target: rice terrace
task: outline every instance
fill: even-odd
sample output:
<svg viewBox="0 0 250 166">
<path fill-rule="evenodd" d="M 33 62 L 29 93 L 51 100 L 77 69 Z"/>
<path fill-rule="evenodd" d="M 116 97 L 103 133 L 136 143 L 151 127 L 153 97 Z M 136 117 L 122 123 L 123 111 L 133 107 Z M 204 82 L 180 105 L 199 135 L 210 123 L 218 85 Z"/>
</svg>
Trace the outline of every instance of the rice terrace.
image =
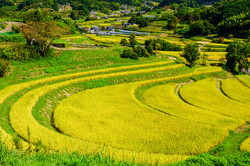
<svg viewBox="0 0 250 166">
<path fill-rule="evenodd" d="M 87 1 L 79 0 L 38 0 L 1 0 L 0 5 L 0 165 L 132 165 L 169 165 L 173 166 L 204 165 L 208 166 L 213 165 L 250 165 L 250 63 L 249 2 L 245 0 L 211 0 L 207 1 L 189 0 L 177 1 L 161 0 L 146 1 L 94 0 Z"/>
</svg>

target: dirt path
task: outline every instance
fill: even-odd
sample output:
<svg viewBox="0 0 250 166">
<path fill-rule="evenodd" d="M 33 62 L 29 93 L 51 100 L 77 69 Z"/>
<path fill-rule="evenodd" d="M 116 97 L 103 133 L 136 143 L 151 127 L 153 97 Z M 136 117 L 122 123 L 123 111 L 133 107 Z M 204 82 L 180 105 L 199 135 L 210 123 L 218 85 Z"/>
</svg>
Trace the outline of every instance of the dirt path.
<svg viewBox="0 0 250 166">
<path fill-rule="evenodd" d="M 5 29 L 0 31 L 0 33 L 2 33 L 11 32 L 12 30 L 12 25 L 14 25 L 19 26 L 24 24 L 20 22 L 5 22 L 8 24 Z"/>
<path fill-rule="evenodd" d="M 201 48 L 202 48 L 207 44 L 211 42 L 207 42 L 202 41 L 198 42 L 197 43 L 203 44 L 198 48 L 199 52 L 201 52 Z"/>
<path fill-rule="evenodd" d="M 54 47 L 52 46 L 53 49 L 60 50 L 85 50 L 96 49 L 100 49 L 98 48 L 80 48 L 74 47 L 66 48 L 62 48 Z"/>
</svg>

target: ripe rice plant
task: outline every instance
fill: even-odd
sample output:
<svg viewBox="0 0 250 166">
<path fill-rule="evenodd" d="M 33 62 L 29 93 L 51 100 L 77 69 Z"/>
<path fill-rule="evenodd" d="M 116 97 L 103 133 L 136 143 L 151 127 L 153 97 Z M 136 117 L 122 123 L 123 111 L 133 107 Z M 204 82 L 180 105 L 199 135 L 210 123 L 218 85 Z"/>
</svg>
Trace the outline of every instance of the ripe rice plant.
<svg viewBox="0 0 250 166">
<path fill-rule="evenodd" d="M 4 143 L 8 149 L 13 149 L 11 150 L 18 148 L 18 150 L 27 150 L 29 148 L 29 144 L 25 141 L 20 138 L 19 139 L 17 135 L 16 138 L 14 138 L 9 134 L 5 132 L 6 131 L 2 129 L 0 125 L 0 143 Z M 17 140 L 14 140 L 15 139 Z"/>
<path fill-rule="evenodd" d="M 224 93 L 229 97 L 237 101 L 242 102 L 246 104 L 250 104 L 250 89 L 245 86 L 242 84 L 236 79 L 228 79 L 226 80 L 222 80 L 221 83 L 222 83 L 221 88 L 223 92 Z"/>
<path fill-rule="evenodd" d="M 96 74 L 106 72 L 110 72 L 129 69 L 134 69 L 138 68 L 155 66 L 160 65 L 168 64 L 174 62 L 172 61 L 161 61 L 163 62 L 159 62 L 144 64 L 138 65 L 126 66 L 114 68 L 109 68 L 91 71 L 75 73 L 73 74 L 68 74 L 52 77 L 34 81 L 32 81 L 28 83 L 23 83 L 10 86 L 2 90 L 0 90 L 0 104 L 8 97 L 13 94 L 23 89 L 39 84 L 53 81 L 67 79 L 72 78 L 89 75 L 90 74 Z M 180 65 L 179 67 L 181 67 Z"/>
<path fill-rule="evenodd" d="M 187 62 L 185 61 L 187 60 L 179 55 L 183 53 L 182 51 L 159 51 L 159 53 L 171 56 L 177 57 L 183 61 L 183 62 Z"/>
<path fill-rule="evenodd" d="M 250 151 L 250 137 L 248 138 L 242 143 L 240 147 L 241 151 Z"/>
<path fill-rule="evenodd" d="M 246 86 L 250 88 L 250 76 L 248 75 L 237 75 L 239 76 L 235 76 L 242 82 L 244 82 L 242 83 L 246 85 Z"/>
<path fill-rule="evenodd" d="M 134 91 L 141 85 L 141 82 L 137 83 L 131 83 L 105 87 L 88 90 L 76 94 L 62 101 L 56 109 L 54 113 L 55 124 L 57 128 L 65 134 L 89 142 L 94 142 L 103 146 L 103 144 L 121 149 L 127 149 L 133 151 L 149 153 L 175 154 L 188 155 L 196 154 L 208 151 L 212 147 L 216 145 L 224 139 L 228 135 L 228 131 L 209 125 L 195 122 L 174 117 L 149 108 L 137 101 L 134 95 Z"/>
<path fill-rule="evenodd" d="M 177 84 L 168 84 L 164 85 L 161 85 L 153 87 L 147 90 L 143 93 L 142 102 L 151 107 L 171 115 L 196 122 L 202 123 L 203 124 L 207 124 L 221 128 L 225 129 L 229 129 L 233 130 L 239 126 L 239 125 L 244 124 L 244 121 L 237 120 L 232 118 L 221 115 L 199 108 L 189 105 L 179 98 L 175 92 L 176 87 L 177 89 Z"/>
<path fill-rule="evenodd" d="M 184 100 L 192 105 L 223 115 L 243 120 L 248 121 L 250 120 L 250 106 L 246 104 L 240 103 L 231 99 L 228 98 L 219 91 L 217 86 L 217 81 L 214 79 L 206 79 L 194 83 L 183 86 L 180 90 L 180 95 Z"/>
<path fill-rule="evenodd" d="M 59 151 L 63 151 L 67 150 L 69 152 L 77 151 L 81 153 L 94 153 L 98 152 L 102 149 L 102 154 L 106 156 L 112 156 L 120 160 L 125 159 L 129 160 L 133 159 L 137 163 L 149 163 L 153 164 L 158 163 L 166 164 L 175 161 L 179 161 L 183 159 L 187 158 L 187 156 L 179 155 L 149 154 L 141 152 L 138 153 L 127 150 L 123 150 L 115 149 L 111 147 L 104 147 L 96 144 L 83 141 L 69 137 L 48 129 L 48 128 L 42 126 L 36 121 L 32 115 L 32 109 L 35 104 L 40 97 L 50 91 L 58 88 L 64 86 L 93 79 L 116 76 L 120 74 L 123 75 L 127 73 L 125 72 L 119 74 L 115 73 L 98 76 L 91 76 L 84 78 L 77 79 L 46 86 L 33 90 L 27 93 L 16 102 L 13 106 L 10 112 L 10 121 L 12 126 L 17 133 L 24 138 L 29 140 L 33 143 L 42 142 L 42 144 L 50 149 Z M 209 73 L 218 72 L 222 70 L 221 68 L 213 67 L 206 68 L 198 69 L 192 73 L 180 76 L 165 78 L 158 79 L 145 81 L 140 82 L 140 85 L 161 81 L 171 80 L 188 77 L 201 74 Z M 226 137 L 224 131 L 216 131 Z M 217 142 L 223 138 L 219 138 L 213 143 Z M 32 86 L 27 83 L 26 87 L 27 86 Z M 30 135 L 28 134 L 28 130 L 30 131 Z M 205 124 L 204 126 L 206 129 L 207 127 Z M 134 70 L 133 73 L 137 73 Z"/>
<path fill-rule="evenodd" d="M 206 52 L 204 53 L 208 55 L 208 59 L 211 60 L 220 60 L 221 58 L 225 58 L 226 52 Z"/>
<path fill-rule="evenodd" d="M 209 43 L 207 44 L 203 47 L 208 47 L 221 48 L 225 48 L 229 46 L 227 44 L 213 43 Z"/>
</svg>

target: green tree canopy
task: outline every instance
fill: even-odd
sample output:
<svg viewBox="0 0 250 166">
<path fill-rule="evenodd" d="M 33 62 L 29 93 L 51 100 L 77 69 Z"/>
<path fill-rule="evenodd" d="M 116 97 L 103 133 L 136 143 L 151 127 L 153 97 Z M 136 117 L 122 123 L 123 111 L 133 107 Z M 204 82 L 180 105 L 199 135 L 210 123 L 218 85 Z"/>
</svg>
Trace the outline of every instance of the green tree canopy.
<svg viewBox="0 0 250 166">
<path fill-rule="evenodd" d="M 228 52 L 226 56 L 227 63 L 226 64 L 227 68 L 233 73 L 240 73 L 243 68 L 248 69 L 249 67 L 248 57 L 249 59 L 250 57 L 250 43 L 248 42 L 240 43 L 242 42 L 235 42 L 237 43 L 233 43 L 228 46 L 226 51 Z"/>
<path fill-rule="evenodd" d="M 180 54 L 180 56 L 185 58 L 188 63 L 189 66 L 192 67 L 194 66 L 197 60 L 199 60 L 200 54 L 198 49 L 198 45 L 196 44 L 187 44 L 184 48 L 184 53 L 182 54 Z"/>
</svg>

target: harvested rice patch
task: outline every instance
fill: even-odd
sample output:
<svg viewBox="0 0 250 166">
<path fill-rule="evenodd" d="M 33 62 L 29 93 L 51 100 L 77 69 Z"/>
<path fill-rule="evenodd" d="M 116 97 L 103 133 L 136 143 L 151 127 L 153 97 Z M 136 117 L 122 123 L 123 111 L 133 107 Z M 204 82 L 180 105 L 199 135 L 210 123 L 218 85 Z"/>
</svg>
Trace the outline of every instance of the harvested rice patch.
<svg viewBox="0 0 250 166">
<path fill-rule="evenodd" d="M 187 102 L 195 106 L 212 111 L 213 112 L 218 113 L 222 115 L 229 116 L 231 117 L 248 121 L 250 120 L 250 106 L 246 104 L 241 103 L 228 98 L 224 94 L 220 92 L 217 86 L 217 81 L 214 79 L 206 79 L 194 83 L 183 86 L 180 90 L 180 96 Z"/>
<path fill-rule="evenodd" d="M 233 130 L 237 128 L 239 125 L 244 124 L 244 121 L 237 120 L 233 118 L 227 117 L 199 108 L 190 105 L 186 103 L 182 100 L 180 98 L 175 92 L 175 90 L 177 86 L 177 84 L 165 84 L 167 85 L 163 85 L 155 86 L 149 89 L 144 92 L 142 102 L 151 107 L 171 115 L 192 121 L 207 124 L 225 129 L 229 129 Z"/>
<path fill-rule="evenodd" d="M 83 140 L 90 142 L 94 142 L 101 145 L 105 145 L 122 149 L 127 149 L 132 151 L 150 153 L 177 154 L 190 155 L 205 152 L 219 143 L 227 136 L 228 132 L 224 130 L 207 125 L 173 117 L 149 108 L 139 103 L 134 96 L 134 91 L 142 83 L 131 83 L 127 84 L 124 84 L 99 88 L 85 91 L 72 96 L 64 100 L 56 109 L 54 114 L 55 124 L 57 128 L 65 134 Z"/>
<path fill-rule="evenodd" d="M 222 91 L 229 97 L 237 101 L 242 102 L 246 104 L 250 104 L 250 89 L 242 84 L 236 79 L 228 79 L 226 80 L 222 80 L 221 83 L 222 84 L 221 87 Z"/>
</svg>

